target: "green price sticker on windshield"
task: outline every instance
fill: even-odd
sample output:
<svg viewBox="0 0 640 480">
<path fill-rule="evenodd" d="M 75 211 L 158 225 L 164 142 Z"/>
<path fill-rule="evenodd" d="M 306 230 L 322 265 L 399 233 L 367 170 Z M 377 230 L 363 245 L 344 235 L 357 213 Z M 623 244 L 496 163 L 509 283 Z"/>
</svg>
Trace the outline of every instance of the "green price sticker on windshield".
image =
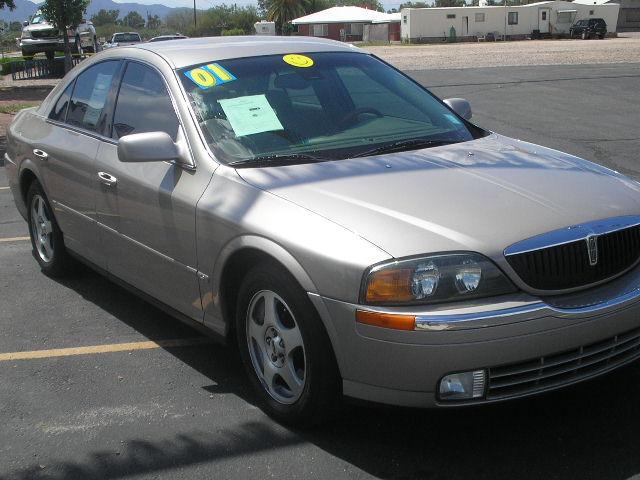
<svg viewBox="0 0 640 480">
<path fill-rule="evenodd" d="M 205 65 L 185 72 L 185 75 L 200 88 L 204 90 L 236 80 L 237 78 L 222 66 L 216 63 Z"/>
</svg>

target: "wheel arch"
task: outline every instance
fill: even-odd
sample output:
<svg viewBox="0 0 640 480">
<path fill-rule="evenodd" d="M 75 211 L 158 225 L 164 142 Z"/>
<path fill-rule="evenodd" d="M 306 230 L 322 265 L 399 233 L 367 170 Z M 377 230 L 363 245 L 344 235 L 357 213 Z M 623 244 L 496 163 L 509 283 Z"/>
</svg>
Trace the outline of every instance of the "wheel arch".
<svg viewBox="0 0 640 480">
<path fill-rule="evenodd" d="M 21 166 L 18 181 L 20 196 L 26 213 L 27 203 L 27 195 L 29 188 L 33 181 L 37 181 L 47 193 L 44 184 L 39 176 L 36 172 L 36 170 L 29 160 L 24 160 Z"/>
<path fill-rule="evenodd" d="M 246 235 L 232 239 L 222 250 L 215 264 L 212 279 L 212 290 L 223 318 L 227 337 L 234 329 L 238 289 L 241 282 L 250 269 L 257 264 L 264 261 L 270 261 L 274 262 L 287 271 L 297 282 L 306 293 L 318 294 L 317 288 L 307 272 L 297 259 L 288 251 L 277 243 L 264 237 L 253 235 Z M 330 337 L 335 333 L 331 325 L 327 325 L 323 315 L 318 312 Z"/>
</svg>

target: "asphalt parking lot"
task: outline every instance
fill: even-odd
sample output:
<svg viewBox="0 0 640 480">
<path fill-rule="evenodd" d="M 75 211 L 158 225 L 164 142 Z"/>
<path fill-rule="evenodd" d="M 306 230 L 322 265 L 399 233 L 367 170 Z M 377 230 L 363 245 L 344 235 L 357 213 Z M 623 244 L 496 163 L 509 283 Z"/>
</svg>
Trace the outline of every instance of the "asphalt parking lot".
<svg viewBox="0 0 640 480">
<path fill-rule="evenodd" d="M 502 405 L 452 410 L 424 411 L 349 404 L 335 423 L 311 432 L 294 431 L 276 424 L 257 409 L 233 349 L 209 343 L 201 335 L 89 270 L 81 269 L 77 276 L 60 281 L 42 276 L 31 256 L 27 227 L 14 206 L 3 170 L 0 166 L 0 479 L 228 478 L 433 479 L 622 479 L 640 478 L 640 459 L 637 442 L 640 425 L 640 365 L 632 365 L 602 378 L 555 393 Z M 461 96 L 472 101 L 475 121 L 486 129 L 571 152 L 640 179 L 640 64 L 490 68 L 459 70 L 410 71 L 411 75 L 441 97 Z"/>
</svg>

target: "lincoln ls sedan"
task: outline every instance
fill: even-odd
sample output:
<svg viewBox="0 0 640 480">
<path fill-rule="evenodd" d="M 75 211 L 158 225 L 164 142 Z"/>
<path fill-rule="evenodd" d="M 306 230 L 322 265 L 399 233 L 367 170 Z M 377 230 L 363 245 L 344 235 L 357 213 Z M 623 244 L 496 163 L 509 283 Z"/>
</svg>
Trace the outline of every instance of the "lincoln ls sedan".
<svg viewBox="0 0 640 480">
<path fill-rule="evenodd" d="M 249 378 L 265 411 L 280 421 L 300 425 L 318 424 L 331 416 L 345 397 L 401 406 L 442 407 L 483 404 L 537 394 L 598 376 L 640 357 L 640 184 L 613 171 L 565 153 L 489 132 L 472 123 L 469 102 L 458 98 L 441 101 L 413 80 L 376 57 L 351 45 L 313 38 L 223 37 L 148 43 L 104 51 L 74 68 L 38 107 L 20 111 L 8 129 L 5 164 L 16 205 L 28 223 L 36 262 L 47 276 L 72 274 L 74 261 L 82 261 L 183 320 L 236 344 Z"/>
</svg>

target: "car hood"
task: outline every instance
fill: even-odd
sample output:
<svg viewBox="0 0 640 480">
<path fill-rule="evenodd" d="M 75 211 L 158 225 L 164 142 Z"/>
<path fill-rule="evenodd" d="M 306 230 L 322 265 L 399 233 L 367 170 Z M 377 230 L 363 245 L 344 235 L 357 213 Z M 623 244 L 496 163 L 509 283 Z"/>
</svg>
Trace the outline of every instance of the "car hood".
<svg viewBox="0 0 640 480">
<path fill-rule="evenodd" d="M 52 24 L 45 22 L 37 24 L 31 24 L 29 25 L 24 27 L 23 30 L 34 32 L 32 31 L 40 31 L 47 30 L 45 31 L 51 30 L 55 30 L 55 28 Z"/>
<path fill-rule="evenodd" d="M 538 234 L 588 221 L 640 212 L 640 184 L 610 170 L 558 151 L 493 134 L 481 139 L 439 147 L 379 156 L 292 166 L 239 169 L 239 174 L 249 183 L 327 218 L 358 234 L 395 257 L 454 250 L 477 251 L 495 259 L 502 258 L 504 248 L 518 241 Z"/>
</svg>

